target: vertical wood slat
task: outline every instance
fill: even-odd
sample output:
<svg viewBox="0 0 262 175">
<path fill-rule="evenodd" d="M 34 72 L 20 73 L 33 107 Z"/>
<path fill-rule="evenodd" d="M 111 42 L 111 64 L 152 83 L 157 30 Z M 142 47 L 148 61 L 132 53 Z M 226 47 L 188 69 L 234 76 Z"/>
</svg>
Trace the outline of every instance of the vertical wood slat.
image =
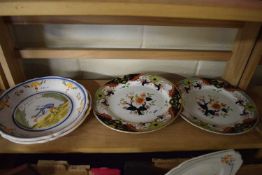
<svg viewBox="0 0 262 175">
<path fill-rule="evenodd" d="M 244 25 L 239 31 L 237 35 L 231 59 L 228 61 L 223 77 L 224 79 L 233 85 L 238 86 L 243 72 L 245 68 L 252 51 L 252 50 L 255 45 L 256 40 L 258 35 L 261 24 L 259 23 L 245 23 Z"/>
<path fill-rule="evenodd" d="M 5 77 L 3 69 L 1 63 L 0 66 L 0 92 L 3 90 L 7 89 L 9 87 L 6 77 Z"/>
<path fill-rule="evenodd" d="M 13 38 L 12 39 L 12 34 L 8 26 L 3 20 L 4 19 L 0 18 L 0 61 L 4 74 L 9 86 L 11 87 L 25 79 L 21 64 L 21 61 L 17 52 L 15 52 Z"/>
<path fill-rule="evenodd" d="M 253 50 L 249 60 L 243 73 L 239 83 L 239 87 L 243 89 L 247 89 L 248 85 L 252 78 L 257 66 L 259 63 L 262 56 L 262 35 L 260 32 L 260 35 Z"/>
</svg>

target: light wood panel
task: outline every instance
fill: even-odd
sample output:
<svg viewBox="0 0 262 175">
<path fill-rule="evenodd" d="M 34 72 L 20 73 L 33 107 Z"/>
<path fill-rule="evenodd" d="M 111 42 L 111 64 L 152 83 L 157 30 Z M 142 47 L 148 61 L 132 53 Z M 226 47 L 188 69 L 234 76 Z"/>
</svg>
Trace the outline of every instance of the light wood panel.
<svg viewBox="0 0 262 175">
<path fill-rule="evenodd" d="M 15 51 L 14 49 L 14 45 L 12 35 L 8 26 L 3 20 L 0 16 L 0 61 L 4 74 L 9 86 L 13 86 L 18 83 L 24 80 L 24 74 L 20 63 L 19 56 Z"/>
<path fill-rule="evenodd" d="M 1 64 L 0 65 L 0 93 L 2 89 L 3 90 L 4 90 L 8 88 L 8 86 L 9 88 L 8 83 L 6 78 Z"/>
<path fill-rule="evenodd" d="M 250 57 L 246 66 L 244 70 L 241 78 L 239 83 L 239 87 L 243 89 L 247 89 L 248 85 L 252 78 L 257 66 L 259 63 L 262 56 L 262 33 L 260 33 L 260 37 L 258 39 Z"/>
<path fill-rule="evenodd" d="M 248 1 L 240 0 L 236 0 L 233 2 L 228 2 L 224 0 L 218 1 L 196 0 L 178 1 L 162 0 L 164 1 L 156 0 L 144 0 L 140 1 L 136 0 L 118 0 L 106 1 L 102 0 L 96 1 L 92 0 L 82 1 L 54 0 L 47 1 L 29 0 L 15 0 L 13 1 L 0 1 L 0 15 L 3 16 L 32 15 L 100 15 L 123 16 L 137 16 L 160 17 L 188 18 L 197 19 L 217 19 L 226 20 L 249 21 L 262 21 L 262 3 L 258 0 Z"/>
<path fill-rule="evenodd" d="M 83 124 L 72 133 L 57 140 L 47 143 L 35 145 L 21 145 L 12 143 L 4 139 L 0 138 L 0 153 L 71 153 L 75 152 L 88 153 L 129 153 L 154 152 L 177 151 L 209 150 L 232 149 L 243 149 L 262 148 L 262 134 L 254 130 L 242 135 L 234 136 L 227 136 L 212 134 L 192 126 L 180 118 L 176 119 L 174 123 L 158 131 L 151 133 L 137 135 L 135 134 L 130 134 L 120 133 L 110 129 L 98 122 L 92 114 L 91 114 Z M 93 81 L 80 81 L 91 93 L 94 97 L 94 91 L 102 85 L 106 81 Z M 262 103 L 256 100 L 258 95 L 254 94 L 253 98 L 257 103 L 258 107 L 262 108 Z"/>
<path fill-rule="evenodd" d="M 39 59 L 43 58 L 68 59 L 84 58 L 99 59 L 168 59 L 199 60 L 206 60 L 227 61 L 231 56 L 231 51 L 197 51 L 171 50 L 167 50 L 161 49 L 163 50 L 151 49 L 87 49 L 83 50 L 77 49 L 60 50 L 52 49 L 25 49 L 19 51 L 23 59 Z"/>
<path fill-rule="evenodd" d="M 5 20 L 10 23 L 18 25 L 19 24 L 23 25 L 28 24 L 103 24 L 126 25 L 142 25 L 165 26 L 190 26 L 211 27 L 235 28 L 242 27 L 243 22 L 232 21 L 210 20 L 196 20 L 171 18 L 151 17 L 140 17 L 136 16 L 132 17 L 128 16 L 12 16 L 10 17 L 6 17 Z"/>
<path fill-rule="evenodd" d="M 228 62 L 224 73 L 223 78 L 229 82 L 233 85 L 238 86 L 240 80 L 243 72 L 245 68 L 251 54 L 252 50 L 255 45 L 261 24 L 259 23 L 246 23 L 239 31 L 235 42 L 231 59 Z"/>
</svg>

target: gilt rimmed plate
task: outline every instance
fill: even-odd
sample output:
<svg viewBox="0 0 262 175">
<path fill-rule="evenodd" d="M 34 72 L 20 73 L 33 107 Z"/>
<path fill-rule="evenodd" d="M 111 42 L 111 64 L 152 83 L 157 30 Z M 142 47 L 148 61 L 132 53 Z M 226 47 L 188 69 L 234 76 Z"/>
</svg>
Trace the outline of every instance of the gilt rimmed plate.
<svg viewBox="0 0 262 175">
<path fill-rule="evenodd" d="M 250 99 L 246 93 L 224 81 L 215 79 L 193 78 L 188 78 L 190 79 L 185 79 L 179 82 L 179 88 L 183 101 L 184 110 L 181 114 L 182 118 L 197 127 L 205 130 L 211 132 L 219 134 L 228 135 L 235 135 L 244 133 L 254 128 L 258 121 L 255 103 Z"/>
<path fill-rule="evenodd" d="M 221 151 L 208 154 L 191 159 L 182 163 L 178 166 L 172 169 L 167 173 L 164 175 L 200 175 L 198 174 L 205 175 L 235 175 L 241 166 L 243 162 L 241 156 L 238 152 L 236 152 L 233 150 L 227 150 L 225 151 Z"/>
<path fill-rule="evenodd" d="M 181 97 L 179 92 L 173 84 L 164 78 L 158 76 L 145 74 L 132 74 L 117 78 L 116 78 L 108 82 L 101 88 L 96 91 L 94 114 L 101 123 L 110 128 L 119 131 L 129 133 L 143 133 L 157 130 L 171 123 L 179 114 L 181 110 Z"/>
<path fill-rule="evenodd" d="M 15 139 L 19 138 L 24 139 L 46 139 L 56 135 L 63 129 L 70 126 L 74 121 L 83 116 L 83 115 L 90 107 L 89 95 L 84 87 L 75 81 L 66 78 L 54 76 L 47 76 L 49 77 L 44 77 L 28 80 L 15 86 L 15 87 L 8 90 L 0 97 L 0 124 L 1 134 L 10 138 Z"/>
</svg>

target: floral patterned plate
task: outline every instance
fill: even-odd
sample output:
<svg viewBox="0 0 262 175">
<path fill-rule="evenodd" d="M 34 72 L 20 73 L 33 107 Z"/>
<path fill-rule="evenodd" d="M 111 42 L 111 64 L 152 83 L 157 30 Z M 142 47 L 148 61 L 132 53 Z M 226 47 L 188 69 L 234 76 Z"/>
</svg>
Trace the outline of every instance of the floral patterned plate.
<svg viewBox="0 0 262 175">
<path fill-rule="evenodd" d="M 181 110 L 181 98 L 179 93 L 175 86 L 170 82 L 163 78 L 158 76 L 143 74 L 129 74 L 131 75 L 126 75 L 120 78 L 116 78 L 108 82 L 101 88 L 97 90 L 96 95 L 94 113 L 97 118 L 101 123 L 110 128 L 119 131 L 129 133 L 141 133 L 155 131 L 171 123 L 179 114 Z"/>
<path fill-rule="evenodd" d="M 235 175 L 238 170 L 241 166 L 243 161 L 242 160 L 241 155 L 233 150 L 227 150 L 225 151 L 221 151 L 197 157 L 184 162 L 178 166 L 170 170 L 166 175 L 218 175 Z"/>
<path fill-rule="evenodd" d="M 219 134 L 230 135 L 235 135 L 244 133 L 254 128 L 258 121 L 258 118 L 255 105 L 253 101 L 241 90 L 232 86 L 225 81 L 213 79 L 209 79 L 189 78 L 179 82 L 179 89 L 180 89 L 183 101 L 184 110 L 182 113 L 182 117 L 191 124 L 207 131 Z"/>
<path fill-rule="evenodd" d="M 16 139 L 28 140 L 41 139 L 47 139 L 58 134 L 63 128 L 71 127 L 74 122 L 83 116 L 90 107 L 89 95 L 83 86 L 73 80 L 61 77 L 51 76 L 32 79 L 19 84 L 13 88 L 6 91 L 0 98 L 0 124 L 1 134 L 5 137 Z"/>
</svg>

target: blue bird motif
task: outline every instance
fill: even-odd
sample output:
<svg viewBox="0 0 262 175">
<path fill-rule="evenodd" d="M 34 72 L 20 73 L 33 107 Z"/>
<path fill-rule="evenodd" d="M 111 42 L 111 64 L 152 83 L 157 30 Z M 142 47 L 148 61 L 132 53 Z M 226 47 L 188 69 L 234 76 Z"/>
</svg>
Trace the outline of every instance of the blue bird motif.
<svg viewBox="0 0 262 175">
<path fill-rule="evenodd" d="M 53 108 L 54 108 L 54 104 L 53 103 L 49 103 L 49 104 L 44 105 L 36 108 L 36 110 L 40 110 L 39 111 L 36 115 L 34 115 L 31 117 L 36 119 L 37 118 L 38 118 L 43 115 L 49 110 Z"/>
</svg>

